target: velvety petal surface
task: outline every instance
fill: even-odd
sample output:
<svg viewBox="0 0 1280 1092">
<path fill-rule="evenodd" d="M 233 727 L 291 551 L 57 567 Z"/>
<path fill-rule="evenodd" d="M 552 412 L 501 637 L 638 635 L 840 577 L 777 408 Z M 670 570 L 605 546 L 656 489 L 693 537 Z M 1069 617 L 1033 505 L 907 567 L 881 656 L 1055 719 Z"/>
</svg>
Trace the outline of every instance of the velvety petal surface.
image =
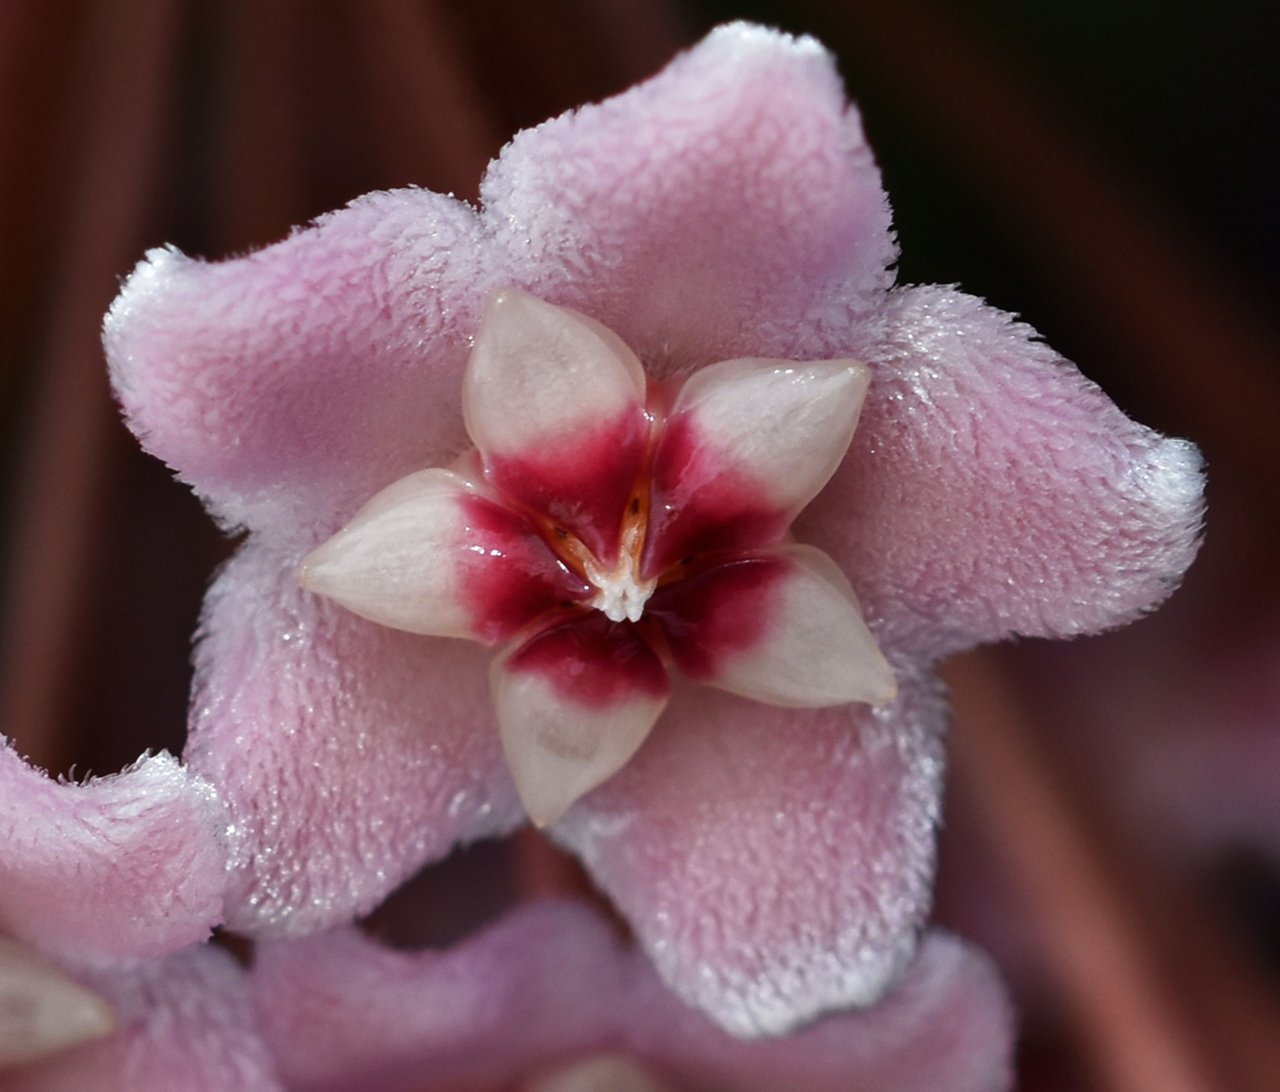
<svg viewBox="0 0 1280 1092">
<path fill-rule="evenodd" d="M 352 929 L 260 946 L 253 976 L 263 1030 L 292 1089 L 368 1089 L 457 1092 L 504 1087 L 541 1060 L 571 1056 L 607 1039 L 617 1023 L 617 1003 L 626 982 L 610 930 L 594 913 L 571 903 L 531 904 L 477 937 L 443 953 L 390 951 Z"/>
<path fill-rule="evenodd" d="M 783 1038 L 744 1041 L 725 1034 L 695 1012 L 674 1006 L 670 995 L 651 976 L 645 976 L 630 1007 L 629 1042 L 636 1055 L 648 1059 L 678 1087 L 727 1089 L 736 1092 L 831 1092 L 1002 1092 L 1012 1087 L 1014 1020 L 1011 1006 L 993 964 L 983 954 L 954 937 L 935 932 L 925 936 L 917 956 L 887 996 L 867 1011 L 838 1013 Z"/>
<path fill-rule="evenodd" d="M 160 960 L 83 974 L 84 982 L 109 1000 L 117 1015 L 118 1031 L 108 1039 L 78 1047 L 46 1060 L 0 1074 L 0 1083 L 9 1092 L 191 1092 L 284 1092 L 255 1023 L 248 978 L 227 953 L 216 948 L 202 946 Z"/>
<path fill-rule="evenodd" d="M 669 986 L 723 1027 L 740 1035 L 783 1032 L 828 1009 L 872 1003 L 905 967 L 928 905 L 943 758 L 939 738 L 945 708 L 936 686 L 899 671 L 900 698 L 884 711 L 856 705 L 823 710 L 779 710 L 703 688 L 680 689 L 644 746 L 624 769 L 574 806 L 552 833 L 578 855 L 623 914 Z"/>
<path fill-rule="evenodd" d="M 212 787 L 165 754 L 146 756 L 121 773 L 76 784 L 54 781 L 31 767 L 0 736 L 0 930 L 54 955 L 86 958 L 160 955 L 204 938 L 222 920 L 226 854 L 226 815 Z"/>
<path fill-rule="evenodd" d="M 130 276 L 106 318 L 104 337 L 114 386 L 130 424 L 147 449 L 174 467 L 227 523 L 255 528 L 325 525 L 328 531 L 381 488 L 415 470 L 447 462 L 467 445 L 460 410 L 462 368 L 485 301 L 495 287 L 474 210 L 450 198 L 413 189 L 367 195 L 274 246 L 237 260 L 211 263 L 190 259 L 171 249 L 152 251 Z"/>
<path fill-rule="evenodd" d="M 490 168 L 481 188 L 487 218 L 515 283 L 550 301 L 585 311 L 617 333 L 648 364 L 683 366 L 753 354 L 816 359 L 826 354 L 809 351 L 805 336 L 870 308 L 873 297 L 890 283 L 888 268 L 895 257 L 887 202 L 856 112 L 850 109 L 832 59 L 818 43 L 739 23 L 720 28 L 654 78 L 604 103 L 580 109 L 517 135 Z"/>
<path fill-rule="evenodd" d="M 727 1092 L 825 1092 L 837 1088 L 860 1092 L 995 1092 L 1008 1087 L 1012 1030 L 1008 1003 L 989 961 L 951 937 L 931 935 L 893 993 L 868 1012 L 838 1014 L 786 1038 L 745 1041 L 729 1036 L 666 991 L 641 953 L 623 947 L 592 911 L 573 903 L 527 905 L 483 934 L 444 954 L 380 950 L 366 937 L 347 931 L 262 947 L 253 975 L 267 1038 L 291 1088 L 345 1092 L 362 1089 L 491 1092 L 603 1055 L 628 1060 L 670 1088 L 718 1088 Z"/>
<path fill-rule="evenodd" d="M 225 568 L 210 591 L 197 652 L 191 733 L 185 756 L 190 766 L 213 782 L 228 803 L 234 830 L 227 922 L 238 931 L 298 935 L 364 914 L 425 862 L 447 854 L 456 842 L 508 830 L 523 817 L 502 758 L 487 682 L 489 652 L 469 642 L 419 636 L 379 626 L 296 586 L 297 561 L 252 541 Z"/>
<path fill-rule="evenodd" d="M 1175 586 L 1198 548 L 1203 483 L 1197 450 L 1185 441 L 1169 440 L 1126 418 L 1104 393 L 1010 316 L 952 289 L 934 287 L 900 290 L 889 297 L 882 343 L 868 354 L 873 382 L 848 458 L 831 483 L 796 522 L 796 536 L 828 552 L 850 577 L 869 616 L 881 620 L 881 642 L 931 657 L 1011 635 L 1065 636 L 1117 626 L 1159 603 Z"/>
</svg>

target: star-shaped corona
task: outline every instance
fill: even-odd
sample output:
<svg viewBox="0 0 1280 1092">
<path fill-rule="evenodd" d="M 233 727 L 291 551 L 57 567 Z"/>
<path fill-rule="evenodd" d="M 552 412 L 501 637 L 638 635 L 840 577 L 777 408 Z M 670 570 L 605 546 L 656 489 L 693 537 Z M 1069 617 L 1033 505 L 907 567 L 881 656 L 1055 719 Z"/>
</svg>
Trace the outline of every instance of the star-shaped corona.
<svg viewBox="0 0 1280 1092">
<path fill-rule="evenodd" d="M 775 705 L 809 707 L 893 701 L 897 687 L 847 580 L 827 554 L 789 538 L 791 522 L 828 481 L 849 447 L 869 382 L 867 366 L 851 359 L 799 362 L 754 358 L 727 360 L 702 369 L 682 384 L 649 379 L 640 360 L 614 333 L 587 316 L 511 288 L 492 296 L 464 374 L 463 406 L 472 448 L 449 467 L 418 470 L 378 492 L 345 527 L 306 558 L 299 574 L 304 587 L 380 624 L 419 634 L 470 639 L 499 647 L 490 676 L 504 751 L 526 811 L 539 826 L 555 822 L 575 801 L 618 771 L 640 747 L 672 696 L 672 675 Z"/>
</svg>

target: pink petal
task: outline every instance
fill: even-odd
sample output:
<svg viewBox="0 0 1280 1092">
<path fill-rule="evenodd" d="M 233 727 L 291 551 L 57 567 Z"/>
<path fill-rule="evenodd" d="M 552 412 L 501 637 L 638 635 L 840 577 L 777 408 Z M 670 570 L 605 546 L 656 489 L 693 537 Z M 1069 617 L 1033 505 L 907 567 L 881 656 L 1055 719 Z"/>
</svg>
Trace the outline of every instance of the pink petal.
<svg viewBox="0 0 1280 1092">
<path fill-rule="evenodd" d="M 869 1004 L 884 992 L 907 963 L 928 904 L 942 763 L 939 738 L 945 708 L 936 687 L 900 673 L 898 702 L 883 712 L 856 705 L 818 711 L 778 709 L 698 688 L 676 694 L 670 709 L 630 764 L 576 806 L 553 833 L 577 853 L 628 921 L 670 988 L 726 1029 L 741 1035 L 783 1032 L 831 1008 Z"/>
<path fill-rule="evenodd" d="M 303 560 L 298 579 L 306 591 L 328 597 L 370 621 L 409 632 L 438 636 L 472 638 L 491 643 L 508 638 L 538 616 L 567 601 L 587 599 L 595 590 L 561 563 L 529 520 L 495 501 L 455 472 L 437 468 L 414 472 L 377 493 L 340 532 Z"/>
<path fill-rule="evenodd" d="M 645 376 L 639 360 L 613 333 L 586 317 L 511 288 L 494 296 L 486 311 L 464 378 L 463 401 L 468 432 L 482 455 L 489 480 L 513 500 L 575 533 L 604 562 L 616 558 L 618 531 L 648 451 L 649 425 L 645 410 Z"/>
<path fill-rule="evenodd" d="M 583 310 L 611 328 L 648 363 L 705 363 L 750 354 L 820 358 L 808 342 L 829 325 L 847 322 L 891 282 L 887 269 L 895 258 L 887 202 L 856 113 L 849 108 L 831 57 L 816 43 L 740 23 L 721 28 L 653 79 L 598 106 L 589 106 L 517 135 L 491 167 L 480 190 L 514 281 L 544 299 Z"/>
<path fill-rule="evenodd" d="M 652 986 L 637 991 L 628 1038 L 636 1054 L 650 1059 L 680 1087 L 730 1089 L 734 1092 L 829 1092 L 1001 1092 L 1012 1087 L 1013 1021 L 1009 1001 L 990 960 L 956 938 L 934 932 L 925 937 L 919 953 L 891 993 L 866 1012 L 839 1013 L 783 1038 L 745 1041 L 728 1036 L 696 1014 L 676 1008 L 670 997 Z"/>
<path fill-rule="evenodd" d="M 217 785 L 231 809 L 235 835 L 227 913 L 230 926 L 249 933 L 300 934 L 366 913 L 424 862 L 446 855 L 456 842 L 507 830 L 523 818 L 502 759 L 487 686 L 488 653 L 471 643 L 403 633 L 371 623 L 296 586 L 297 560 L 252 541 L 226 567 L 209 593 L 197 657 L 191 736 L 185 756 L 191 767 Z"/>
<path fill-rule="evenodd" d="M 893 674 L 865 623 L 849 584 L 827 556 L 809 546 L 791 544 L 714 566 L 661 588 L 650 601 L 648 613 L 662 623 L 676 665 L 687 677 L 762 702 L 784 706 L 819 707 L 856 701 L 885 706 L 897 694 Z"/>
<path fill-rule="evenodd" d="M 594 611 L 590 616 L 544 630 L 493 662 L 492 675 L 494 696 L 505 755 L 526 810 L 535 824 L 545 826 L 557 821 L 576 800 L 616 773 L 642 745 L 666 704 L 671 690 L 666 669 L 648 644 L 632 628 L 613 623 Z"/>
<path fill-rule="evenodd" d="M 131 275 L 106 318 L 105 341 L 114 384 L 131 426 L 149 450 L 175 468 L 227 523 L 254 527 L 335 524 L 384 486 L 416 469 L 447 462 L 466 446 L 459 405 L 461 370 L 491 284 L 482 232 L 471 209 L 451 199 L 413 189 L 369 195 L 265 250 L 239 260 L 215 263 L 190 260 L 173 250 L 153 250 Z"/>
<path fill-rule="evenodd" d="M 108 999 L 117 1014 L 118 1032 L 108 1039 L 74 1049 L 40 1063 L 3 1073 L 7 1092 L 83 1092 L 87 1089 L 120 1092 L 284 1092 L 273 1063 L 256 1028 L 248 979 L 225 951 L 206 947 L 189 950 L 160 961 L 82 974 L 83 981 Z"/>
<path fill-rule="evenodd" d="M 738 1092 L 828 1092 L 831 1088 L 861 1092 L 997 1092 L 1008 1087 L 1012 1031 L 1008 1002 L 988 960 L 953 938 L 931 934 L 893 992 L 868 1012 L 838 1014 L 786 1038 L 746 1041 L 729 1036 L 666 991 L 640 953 L 622 947 L 591 910 L 568 903 L 529 904 L 449 953 L 404 953 L 382 949 L 353 930 L 260 947 L 253 975 L 258 1007 L 283 1078 L 296 1090 L 452 1092 L 505 1089 L 601 1054 L 630 1058 L 635 1066 L 674 1087 L 712 1088 Z"/>
<path fill-rule="evenodd" d="M 869 617 L 882 619 L 881 641 L 932 656 L 1013 634 L 1063 636 L 1119 625 L 1155 605 L 1171 591 L 1196 552 L 1202 508 L 1200 458 L 1192 444 L 1164 438 L 1124 417 L 1103 393 L 1009 316 L 948 288 L 915 288 L 890 296 L 883 344 L 871 351 L 872 387 L 848 458 L 829 486 L 796 522 L 796 536 L 828 552 L 853 581 Z"/>
<path fill-rule="evenodd" d="M 210 785 L 187 772 L 168 754 L 145 756 L 124 772 L 78 784 L 55 782 L 27 765 L 0 736 L 0 930 L 53 954 L 82 957 L 125 957 L 159 955 L 204 938 L 222 918 L 226 852 L 223 837 L 227 817 Z"/>
<path fill-rule="evenodd" d="M 452 951 L 408 953 L 385 950 L 354 930 L 260 946 L 253 976 L 265 1033 L 289 1088 L 441 1092 L 504 1087 L 539 1060 L 569 1056 L 606 1040 L 614 1026 L 625 974 L 608 928 L 594 913 L 571 903 L 532 904 Z"/>
<path fill-rule="evenodd" d="M 717 363 L 693 375 L 680 390 L 655 452 L 649 537 L 645 545 L 645 575 L 657 575 L 684 557 L 711 548 L 727 549 L 776 543 L 797 514 L 820 491 L 845 456 L 870 379 L 866 367 L 853 360 L 805 362 L 743 359 Z"/>
</svg>

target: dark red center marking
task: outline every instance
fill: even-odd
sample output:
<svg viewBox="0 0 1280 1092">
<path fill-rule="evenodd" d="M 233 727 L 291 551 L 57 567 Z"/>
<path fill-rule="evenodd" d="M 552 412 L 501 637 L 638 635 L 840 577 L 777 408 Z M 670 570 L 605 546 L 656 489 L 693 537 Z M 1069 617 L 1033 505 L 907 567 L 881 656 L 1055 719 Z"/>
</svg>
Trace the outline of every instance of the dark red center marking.
<svg viewBox="0 0 1280 1092">
<path fill-rule="evenodd" d="M 678 414 L 669 419 L 656 448 L 652 470 L 648 534 L 641 565 L 641 577 L 648 579 L 658 576 L 683 559 L 714 551 L 756 548 L 778 542 L 788 528 L 788 514 L 761 503 L 761 486 L 724 459 L 723 455 L 704 444 L 687 414 Z"/>
<path fill-rule="evenodd" d="M 469 607 L 475 620 L 478 637 L 490 644 L 505 640 L 538 617 L 564 604 L 588 600 L 594 593 L 593 587 L 556 556 L 529 520 L 505 506 L 482 497 L 468 495 L 459 500 L 465 517 L 465 531 L 461 545 L 460 575 Z"/>
<path fill-rule="evenodd" d="M 507 669 L 515 673 L 535 673 L 548 680 L 560 696 L 581 706 L 595 710 L 615 707 L 639 697 L 663 700 L 670 692 L 670 681 L 661 660 L 636 629 L 628 623 L 614 623 L 597 611 L 546 629 L 526 641 L 507 662 Z"/>
<path fill-rule="evenodd" d="M 651 420 L 638 407 L 551 450 L 486 462 L 486 478 L 528 516 L 491 501 L 468 497 L 468 588 L 484 639 L 504 640 L 526 627 L 538 630 L 506 662 L 510 672 L 540 674 L 565 699 L 592 710 L 615 706 L 642 696 L 661 699 L 670 693 L 667 662 L 695 680 L 712 681 L 725 660 L 767 639 L 776 611 L 777 593 L 792 564 L 781 557 L 753 557 L 743 553 L 778 542 L 786 532 L 789 514 L 761 503 L 762 487 L 701 439 L 687 413 L 669 417 L 659 436 L 647 474 Z M 618 562 L 623 521 L 647 522 L 640 577 L 661 579 L 638 624 L 612 622 L 602 613 L 584 607 L 597 591 L 582 575 L 580 559 L 569 547 L 576 538 L 605 568 Z"/>
<path fill-rule="evenodd" d="M 501 457 L 486 461 L 487 480 L 518 504 L 549 519 L 553 524 L 574 533 L 605 566 L 616 562 L 619 548 L 619 528 L 645 462 L 649 440 L 649 419 L 639 405 L 608 422 L 602 422 L 585 434 L 563 435 L 558 444 L 517 458 Z"/>
<path fill-rule="evenodd" d="M 739 654 L 767 638 L 776 612 L 776 598 L 782 582 L 791 570 L 791 562 L 779 557 L 738 557 L 718 564 L 714 562 L 658 589 L 646 605 L 646 615 L 661 625 L 673 663 L 688 677 L 702 682 L 713 678 L 726 658 Z"/>
</svg>

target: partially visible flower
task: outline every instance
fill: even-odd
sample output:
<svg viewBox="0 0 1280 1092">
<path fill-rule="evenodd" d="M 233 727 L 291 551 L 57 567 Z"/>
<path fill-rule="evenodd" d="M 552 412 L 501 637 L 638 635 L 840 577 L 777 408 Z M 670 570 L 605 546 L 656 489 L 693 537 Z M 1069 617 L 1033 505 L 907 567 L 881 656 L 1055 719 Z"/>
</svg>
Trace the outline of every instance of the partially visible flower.
<svg viewBox="0 0 1280 1092">
<path fill-rule="evenodd" d="M 674 1092 L 712 1087 L 730 1092 L 891 1089 L 895 1092 L 991 1092 L 1008 1086 L 1012 1037 L 1009 1003 L 988 960 L 950 936 L 931 935 L 895 992 L 871 1012 L 838 1014 L 786 1039 L 746 1042 L 734 1039 L 679 1003 L 658 980 L 641 952 L 621 945 L 603 921 L 580 903 L 529 904 L 482 934 L 446 952 L 396 953 L 352 929 L 260 945 L 250 971 L 216 947 L 197 947 L 162 958 L 73 972 L 42 970 L 36 988 L 67 1010 L 67 998 L 99 1023 L 81 1022 L 82 1043 L 45 1043 L 57 1052 L 36 1060 L 0 1057 L 0 1082 L 8 1092 L 173 1092 L 320 1092 L 395 1092 L 553 1092 L 606 1088 L 613 1092 Z M 7 951 L 0 947 L 0 1050 L 5 1042 Z"/>
<path fill-rule="evenodd" d="M 80 967 L 67 971 L 66 983 L 74 979 L 101 1006 L 109 1007 L 115 1023 L 100 1035 L 6 1069 L 0 1060 L 0 1086 L 8 1092 L 177 1092 L 283 1092 L 284 1086 L 276 1077 L 275 1064 L 260 1034 L 249 979 L 227 952 L 207 944 L 157 959 L 115 963 L 94 968 Z"/>
<path fill-rule="evenodd" d="M 265 1092 L 276 1087 L 265 1050 L 254 1034 L 248 984 L 226 953 L 199 945 L 220 920 L 226 875 L 225 814 L 210 787 L 165 754 L 145 757 L 122 773 L 81 784 L 55 783 L 27 765 L 0 736 L 0 1085 L 10 1092 L 80 1092 L 87 1088 L 166 1092 L 177 1088 L 221 1092 L 233 1088 Z"/>
<path fill-rule="evenodd" d="M 927 936 L 918 957 L 891 994 L 871 1011 L 835 1015 L 783 1039 L 743 1041 L 727 1034 L 671 996 L 640 951 L 621 945 L 598 915 L 578 903 L 546 902 L 526 905 L 489 930 L 447 952 L 391 952 L 353 929 L 260 946 L 252 977 L 262 1033 L 274 1055 L 281 1079 L 292 1089 L 356 1092 L 369 1088 L 422 1092 L 551 1091 L 577 1088 L 661 1092 L 714 1088 L 726 1092 L 859 1092 L 993 1092 L 1008 1086 L 1013 1029 L 1008 1002 L 989 961 L 954 938 L 940 934 Z"/>
<path fill-rule="evenodd" d="M 1012 634 L 1069 635 L 1116 625 L 1148 609 L 1171 589 L 1196 552 L 1202 486 L 1196 450 L 1130 423 L 1100 392 L 1011 318 L 949 288 L 891 288 L 895 253 L 880 178 L 829 58 L 817 44 L 738 24 L 721 30 L 642 87 L 519 135 L 487 172 L 481 210 L 415 189 L 368 196 L 258 255 L 212 266 L 157 250 L 133 273 L 107 318 L 106 341 L 117 391 L 141 440 L 196 488 L 220 521 L 252 532 L 209 592 L 198 653 L 187 763 L 217 786 L 233 817 L 228 923 L 252 935 L 298 936 L 365 913 L 421 865 L 469 839 L 511 830 L 524 814 L 499 749 L 484 649 L 374 624 L 296 585 L 299 564 L 384 488 L 426 467 L 446 466 L 469 446 L 462 410 L 463 369 L 489 297 L 514 287 L 612 330 L 656 382 L 696 384 L 718 362 L 740 358 L 864 361 L 871 380 L 855 438 L 829 481 L 795 521 L 795 537 L 830 556 L 850 583 L 899 687 L 892 705 L 782 710 L 702 687 L 679 694 L 623 770 L 577 801 L 551 833 L 578 854 L 629 921 L 666 982 L 723 1026 L 743 1034 L 785 1031 L 825 1010 L 875 1001 L 909 963 L 930 896 L 945 703 L 931 665 L 949 652 Z"/>
<path fill-rule="evenodd" d="M 59 959 L 88 964 L 162 956 L 203 940 L 222 919 L 226 861 L 226 813 L 211 786 L 165 753 L 145 756 L 120 773 L 77 784 L 56 782 L 29 766 L 0 735 L 0 932 Z"/>
</svg>

